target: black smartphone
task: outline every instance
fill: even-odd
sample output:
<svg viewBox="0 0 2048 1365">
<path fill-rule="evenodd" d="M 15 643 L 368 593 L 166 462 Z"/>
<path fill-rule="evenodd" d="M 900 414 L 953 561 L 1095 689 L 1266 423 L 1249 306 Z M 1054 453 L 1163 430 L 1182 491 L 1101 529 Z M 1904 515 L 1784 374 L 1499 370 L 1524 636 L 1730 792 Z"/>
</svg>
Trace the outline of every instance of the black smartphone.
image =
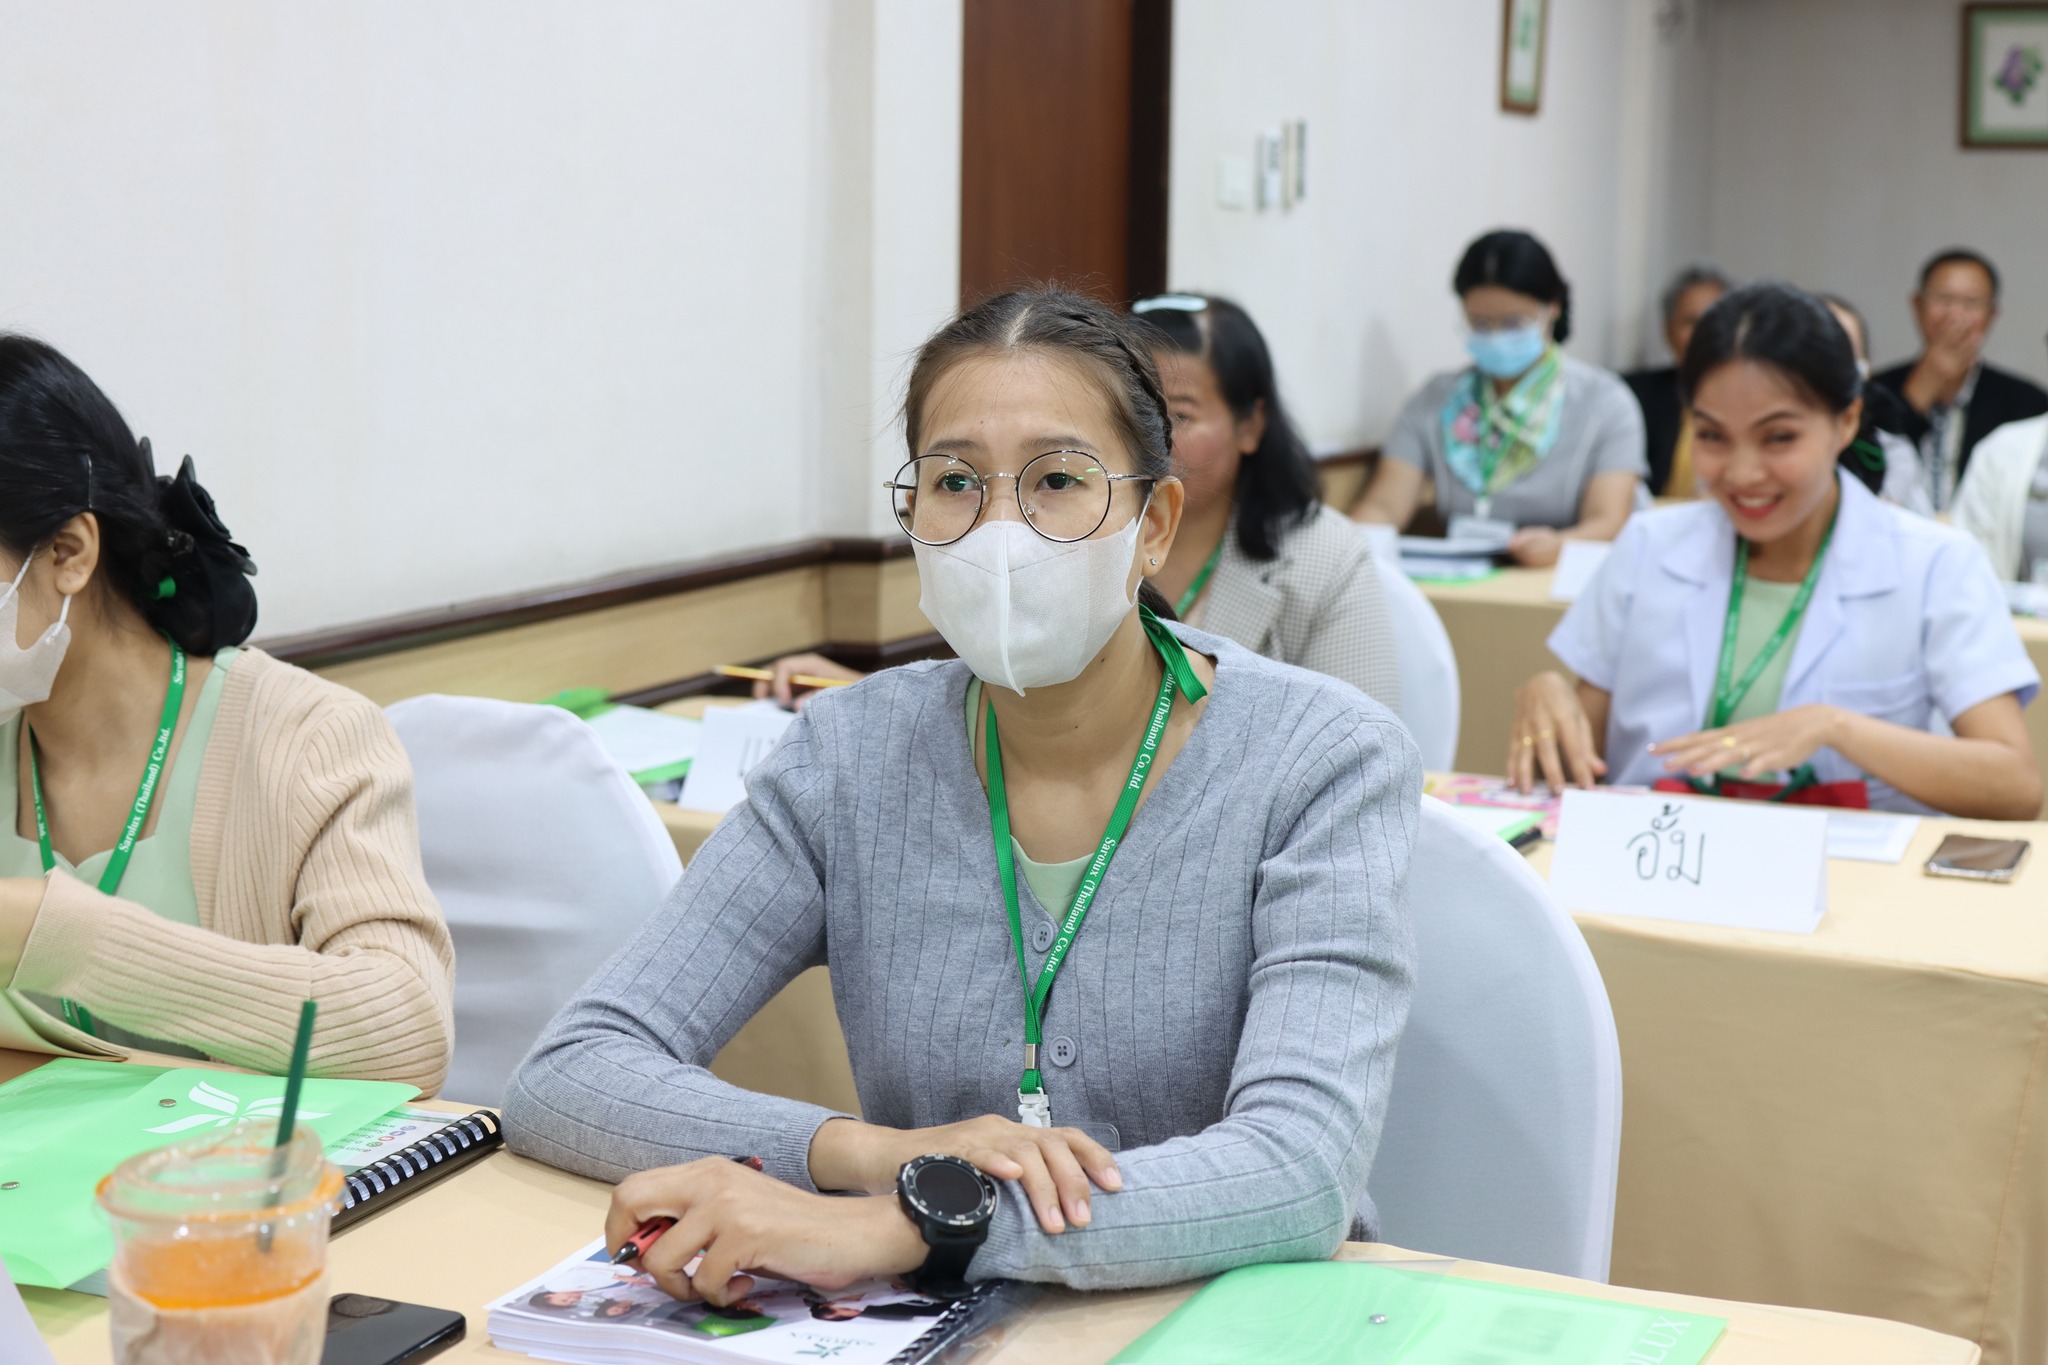
<svg viewBox="0 0 2048 1365">
<path fill-rule="evenodd" d="M 425 1360 L 464 1338 L 466 1321 L 461 1313 L 351 1293 L 332 1296 L 321 1365 L 402 1365 Z"/>
</svg>

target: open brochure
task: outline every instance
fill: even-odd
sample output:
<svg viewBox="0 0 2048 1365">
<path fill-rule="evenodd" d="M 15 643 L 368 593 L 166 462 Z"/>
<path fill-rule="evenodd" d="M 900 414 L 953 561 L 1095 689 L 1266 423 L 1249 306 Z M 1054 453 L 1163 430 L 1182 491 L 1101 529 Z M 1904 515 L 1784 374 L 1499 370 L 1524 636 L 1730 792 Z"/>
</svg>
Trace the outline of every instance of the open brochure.
<svg viewBox="0 0 2048 1365">
<path fill-rule="evenodd" d="M 924 1298 L 897 1284 L 874 1281 L 831 1292 L 758 1276 L 753 1291 L 725 1310 L 673 1299 L 633 1265 L 613 1266 L 599 1241 L 488 1306 L 488 1330 L 494 1345 L 545 1359 L 608 1365 L 725 1365 L 729 1362 L 783 1362 L 794 1365 L 827 1358 L 844 1365 L 878 1365 L 924 1358 L 928 1349 L 964 1319 L 972 1298 L 955 1305 Z"/>
</svg>

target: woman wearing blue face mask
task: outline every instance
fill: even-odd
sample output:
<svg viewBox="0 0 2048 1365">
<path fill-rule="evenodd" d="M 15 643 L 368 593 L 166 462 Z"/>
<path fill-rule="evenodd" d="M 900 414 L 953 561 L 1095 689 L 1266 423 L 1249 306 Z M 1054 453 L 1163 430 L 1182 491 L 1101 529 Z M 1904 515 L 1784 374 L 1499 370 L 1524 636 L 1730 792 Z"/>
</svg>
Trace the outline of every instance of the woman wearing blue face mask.
<svg viewBox="0 0 2048 1365">
<path fill-rule="evenodd" d="M 1253 1262 L 1320 1258 L 1375 1220 L 1365 1189 L 1410 990 L 1410 944 L 1402 891 L 1421 783 L 1416 749 L 1389 712 L 1343 682 L 1274 661 L 1146 610 L 1183 520 L 1170 408 L 1143 325 L 1072 294 L 1038 290 L 988 299 L 940 330 L 915 362 L 904 407 L 909 460 L 889 483 L 897 519 L 915 542 L 924 611 L 961 658 L 894 668 L 811 699 L 654 919 L 546 1030 L 507 1092 L 509 1140 L 523 1153 L 620 1183 L 605 1228 L 613 1247 L 653 1215 L 679 1221 L 641 1260 L 670 1293 L 727 1304 L 756 1269 L 828 1289 L 863 1277 L 918 1274 L 920 1285 L 1005 1276 L 1096 1288 L 1177 1281 Z M 827 964 L 861 1102 L 862 1119 L 724 1084 L 708 1066 L 741 1025 L 799 971 Z M 764 1171 L 725 1159 L 758 1153 Z"/>
<path fill-rule="evenodd" d="M 1556 562 L 1563 539 L 1612 540 L 1627 520 L 1647 472 L 1642 414 L 1626 385 L 1616 375 L 1566 357 L 1559 348 L 1570 332 L 1570 290 L 1545 246 L 1529 233 L 1505 229 L 1482 236 L 1466 250 L 1453 278 L 1465 315 L 1470 368 L 1433 377 L 1405 406 L 1385 444 L 1377 470 L 1351 513 L 1359 521 L 1405 527 L 1418 509 L 1424 479 L 1433 483 L 1437 508 L 1456 533 L 1499 535 L 1518 562 L 1540 566 Z"/>
</svg>

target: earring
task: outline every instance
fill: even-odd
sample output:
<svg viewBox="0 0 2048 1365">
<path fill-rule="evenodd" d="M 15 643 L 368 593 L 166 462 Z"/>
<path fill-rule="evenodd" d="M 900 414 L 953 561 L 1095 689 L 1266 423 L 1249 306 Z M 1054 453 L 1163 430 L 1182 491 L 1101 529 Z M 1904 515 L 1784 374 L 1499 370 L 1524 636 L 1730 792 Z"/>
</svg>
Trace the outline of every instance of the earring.
<svg viewBox="0 0 2048 1365">
<path fill-rule="evenodd" d="M 1154 557 L 1149 560 L 1150 566 L 1156 568 L 1158 565 L 1158 560 Z"/>
</svg>

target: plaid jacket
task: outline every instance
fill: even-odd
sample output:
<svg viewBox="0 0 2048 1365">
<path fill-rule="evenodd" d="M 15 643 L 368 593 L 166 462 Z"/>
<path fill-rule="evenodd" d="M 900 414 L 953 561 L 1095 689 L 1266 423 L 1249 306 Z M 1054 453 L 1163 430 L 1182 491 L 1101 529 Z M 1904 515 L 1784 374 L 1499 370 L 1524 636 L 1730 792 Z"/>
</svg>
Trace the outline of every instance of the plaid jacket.
<svg viewBox="0 0 2048 1365">
<path fill-rule="evenodd" d="M 1190 613 L 1190 624 L 1226 637 L 1271 658 L 1332 676 L 1353 685 L 1398 714 L 1401 698 L 1396 649 L 1390 619 L 1368 542 L 1353 521 L 1326 505 L 1284 536 L 1274 560 L 1260 562 L 1245 556 L 1234 533 L 1226 536 L 1222 557 L 1203 598 Z"/>
</svg>

